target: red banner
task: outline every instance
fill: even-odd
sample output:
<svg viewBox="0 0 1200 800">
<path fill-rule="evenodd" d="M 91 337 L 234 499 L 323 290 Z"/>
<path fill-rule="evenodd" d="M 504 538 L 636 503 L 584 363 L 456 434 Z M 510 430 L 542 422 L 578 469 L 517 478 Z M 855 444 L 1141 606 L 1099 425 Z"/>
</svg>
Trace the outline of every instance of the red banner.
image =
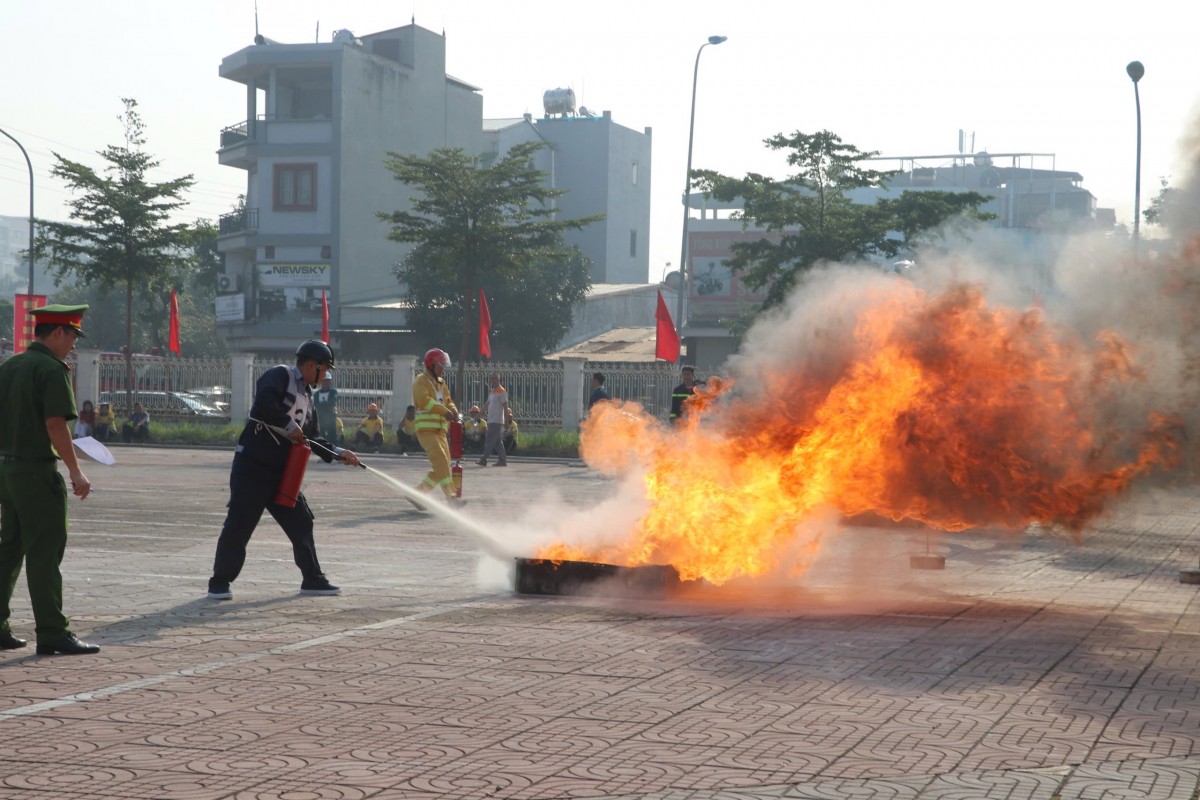
<svg viewBox="0 0 1200 800">
<path fill-rule="evenodd" d="M 172 288 L 170 297 L 169 324 L 169 335 L 168 350 L 180 357 L 182 356 L 180 340 L 180 325 L 179 312 L 176 291 Z"/>
<path fill-rule="evenodd" d="M 19 353 L 26 349 L 33 340 L 33 335 L 35 326 L 34 319 L 29 313 L 33 309 L 44 307 L 47 303 L 47 295 L 15 294 L 14 299 L 14 315 L 13 350 L 14 354 Z"/>
<path fill-rule="evenodd" d="M 492 325 L 489 309 L 484 292 L 481 288 L 480 293 L 480 305 L 479 346 L 481 357 L 492 358 L 492 349 L 490 343 L 489 333 Z"/>
<path fill-rule="evenodd" d="M 660 290 L 658 294 L 656 314 L 656 359 L 660 359 L 673 362 L 678 360 L 680 352 L 681 342 Z"/>
</svg>

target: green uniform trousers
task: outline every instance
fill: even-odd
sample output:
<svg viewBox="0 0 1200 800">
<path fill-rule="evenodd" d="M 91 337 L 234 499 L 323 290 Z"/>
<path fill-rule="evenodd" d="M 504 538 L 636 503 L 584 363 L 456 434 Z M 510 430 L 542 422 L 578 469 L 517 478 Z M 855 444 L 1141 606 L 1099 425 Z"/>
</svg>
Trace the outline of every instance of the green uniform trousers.
<svg viewBox="0 0 1200 800">
<path fill-rule="evenodd" d="M 29 461 L 7 462 L 0 460 L 0 593 L 0 631 L 10 628 L 11 601 L 23 562 L 36 626 L 36 639 L 39 644 L 51 644 L 69 630 L 69 622 L 62 612 L 62 580 L 60 568 L 67 540 L 67 488 L 55 461 Z"/>
</svg>

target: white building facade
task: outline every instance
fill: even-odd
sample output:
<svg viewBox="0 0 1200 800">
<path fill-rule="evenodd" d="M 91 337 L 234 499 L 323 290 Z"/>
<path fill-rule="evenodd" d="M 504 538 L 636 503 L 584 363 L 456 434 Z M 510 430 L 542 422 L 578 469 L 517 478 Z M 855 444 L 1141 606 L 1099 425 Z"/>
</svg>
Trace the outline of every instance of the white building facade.
<svg viewBox="0 0 1200 800">
<path fill-rule="evenodd" d="M 410 189 L 395 180 L 385 166 L 388 152 L 423 155 L 443 146 L 479 153 L 482 140 L 482 98 L 477 88 L 445 74 L 446 37 L 412 25 L 357 38 L 340 30 L 331 43 L 279 44 L 263 40 L 223 59 L 220 76 L 246 86 L 245 120 L 222 130 L 219 163 L 246 170 L 246 208 L 221 218 L 219 248 L 226 262 L 217 300 L 217 325 L 232 350 L 285 353 L 320 330 L 323 292 L 328 297 L 331 329 L 353 355 L 364 335 L 377 334 L 374 349 L 385 350 L 402 334 L 402 315 L 394 315 L 376 329 L 354 328 L 355 310 L 399 300 L 402 289 L 391 271 L 408 249 L 387 239 L 388 228 L 375 212 L 410 208 Z"/>
</svg>

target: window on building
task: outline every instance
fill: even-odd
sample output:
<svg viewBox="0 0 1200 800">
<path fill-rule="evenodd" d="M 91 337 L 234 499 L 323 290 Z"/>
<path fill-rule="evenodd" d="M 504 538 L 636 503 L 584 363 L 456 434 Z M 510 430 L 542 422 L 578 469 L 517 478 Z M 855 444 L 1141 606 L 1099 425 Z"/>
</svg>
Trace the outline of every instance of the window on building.
<svg viewBox="0 0 1200 800">
<path fill-rule="evenodd" d="M 264 259 L 270 260 L 275 258 L 275 246 L 271 246 L 267 245 L 269 246 L 264 246 Z"/>
<path fill-rule="evenodd" d="M 312 211 L 316 209 L 315 193 L 316 183 L 316 164 L 275 164 L 274 169 L 274 211 Z"/>
<path fill-rule="evenodd" d="M 639 165 L 637 161 L 632 162 L 631 179 L 631 183 L 634 187 L 638 185 L 639 177 Z"/>
<path fill-rule="evenodd" d="M 630 242 L 629 253 L 630 257 L 637 257 L 637 230 L 630 230 Z"/>
<path fill-rule="evenodd" d="M 326 245 L 321 247 L 321 259 L 331 259 L 331 245 Z"/>
</svg>

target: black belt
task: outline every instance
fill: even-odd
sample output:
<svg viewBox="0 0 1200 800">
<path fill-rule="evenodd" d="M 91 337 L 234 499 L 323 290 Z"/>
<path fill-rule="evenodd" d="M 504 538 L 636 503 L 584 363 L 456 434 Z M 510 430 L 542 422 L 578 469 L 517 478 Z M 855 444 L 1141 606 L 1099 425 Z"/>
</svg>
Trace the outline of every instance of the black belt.
<svg viewBox="0 0 1200 800">
<path fill-rule="evenodd" d="M 44 463 L 56 461 L 57 459 L 53 457 L 25 457 L 10 455 L 0 455 L 0 462 L 8 463 L 21 462 L 33 462 Z"/>
</svg>

